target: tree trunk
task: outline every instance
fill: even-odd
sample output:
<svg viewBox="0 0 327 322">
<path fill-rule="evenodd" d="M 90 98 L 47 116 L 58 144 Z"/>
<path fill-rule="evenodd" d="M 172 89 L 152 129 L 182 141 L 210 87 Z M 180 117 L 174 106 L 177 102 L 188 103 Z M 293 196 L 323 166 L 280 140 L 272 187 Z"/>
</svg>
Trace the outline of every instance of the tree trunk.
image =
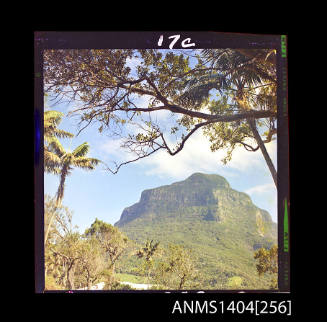
<svg viewBox="0 0 327 322">
<path fill-rule="evenodd" d="M 113 285 L 115 280 L 115 263 L 112 263 L 111 267 L 110 268 L 110 287 L 111 289 Z"/>
<path fill-rule="evenodd" d="M 87 289 L 90 290 L 92 285 L 91 278 L 89 272 L 87 272 Z"/>
<path fill-rule="evenodd" d="M 147 275 L 147 279 L 146 280 L 149 285 L 150 279 L 150 267 L 148 267 Z"/>
<path fill-rule="evenodd" d="M 44 245 L 46 245 L 46 243 L 48 236 L 50 228 L 52 224 L 53 219 L 53 217 L 54 219 L 56 208 L 50 218 L 49 223 L 46 229 L 44 240 Z"/>
<path fill-rule="evenodd" d="M 180 281 L 179 288 L 180 289 L 182 289 L 185 282 L 185 277 L 187 276 L 183 275 Z"/>
<path fill-rule="evenodd" d="M 69 290 L 73 290 L 75 288 L 74 283 L 74 274 L 75 268 L 73 264 L 73 263 L 68 267 L 67 274 L 67 280 L 68 288 Z"/>
<path fill-rule="evenodd" d="M 46 244 L 46 243 L 51 225 L 57 208 L 61 206 L 62 199 L 64 194 L 64 186 L 66 177 L 67 175 L 68 169 L 67 165 L 66 167 L 65 165 L 61 171 L 61 175 L 60 182 L 57 193 L 56 206 L 52 215 L 50 218 L 49 224 L 47 228 L 44 240 L 44 244 Z"/>
<path fill-rule="evenodd" d="M 262 153 L 270 171 L 275 184 L 277 189 L 277 173 L 275 168 L 269 155 L 267 151 L 264 143 L 261 138 L 260 134 L 258 133 L 254 119 L 248 119 L 248 123 L 253 133 L 255 139 Z"/>
</svg>

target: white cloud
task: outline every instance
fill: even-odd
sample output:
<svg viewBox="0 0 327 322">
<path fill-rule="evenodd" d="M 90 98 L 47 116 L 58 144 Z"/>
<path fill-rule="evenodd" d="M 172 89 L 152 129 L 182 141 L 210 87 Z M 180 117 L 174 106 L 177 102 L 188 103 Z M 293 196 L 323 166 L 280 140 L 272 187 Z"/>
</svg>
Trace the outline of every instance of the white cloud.
<svg viewBox="0 0 327 322">
<path fill-rule="evenodd" d="M 269 184 L 258 185 L 246 190 L 245 192 L 251 195 L 256 194 L 263 194 L 268 192 L 269 194 L 271 191 L 275 191 L 276 189 L 275 185 L 272 183 L 267 183 Z"/>
<path fill-rule="evenodd" d="M 233 153 L 232 160 L 225 165 L 220 160 L 226 156 L 226 150 L 219 150 L 213 153 L 210 149 L 210 144 L 207 138 L 200 132 L 196 132 L 186 143 L 182 151 L 175 156 L 171 156 L 165 151 L 160 151 L 153 155 L 143 160 L 142 165 L 148 168 L 145 174 L 152 175 L 157 175 L 162 177 L 167 176 L 176 179 L 182 179 L 196 172 L 218 173 L 222 175 L 227 175 L 231 176 L 236 175 L 235 170 L 242 171 L 254 170 L 255 169 L 259 171 L 265 169 L 266 165 L 260 151 L 254 152 L 249 152 L 242 148 L 236 148 Z"/>
<path fill-rule="evenodd" d="M 107 140 L 98 146 L 98 150 L 104 154 L 102 156 L 104 160 L 107 160 L 112 161 L 111 157 L 112 158 L 114 158 L 116 162 L 117 161 L 125 161 L 132 157 L 131 156 L 128 152 L 120 147 L 122 143 L 122 139 L 107 139 Z"/>
</svg>

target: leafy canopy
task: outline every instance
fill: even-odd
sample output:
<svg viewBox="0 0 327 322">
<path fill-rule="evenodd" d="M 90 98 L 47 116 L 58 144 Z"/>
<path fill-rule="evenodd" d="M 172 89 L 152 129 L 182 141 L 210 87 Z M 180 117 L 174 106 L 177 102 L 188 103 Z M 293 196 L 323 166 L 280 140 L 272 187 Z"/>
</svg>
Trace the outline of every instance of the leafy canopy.
<svg viewBox="0 0 327 322">
<path fill-rule="evenodd" d="M 93 122 L 99 123 L 99 131 L 108 130 L 113 134 L 122 138 L 122 148 L 133 153 L 135 158 L 116 165 L 115 169 L 107 168 L 115 174 L 121 165 L 141 159 L 161 149 L 166 150 L 170 155 L 174 155 L 182 150 L 186 142 L 198 129 L 202 128 L 212 144 L 211 150 L 229 148 L 225 161 L 229 161 L 236 146 L 242 146 L 249 151 L 264 150 L 263 144 L 272 141 L 277 132 L 276 127 L 277 108 L 276 99 L 276 51 L 268 49 L 243 50 L 233 49 L 222 49 L 195 51 L 197 62 L 193 68 L 188 56 L 179 51 L 155 50 L 151 49 L 143 50 L 102 50 L 84 49 L 82 50 L 46 50 L 44 54 L 44 71 L 45 91 L 59 98 L 67 97 L 71 100 L 79 100 L 81 105 L 72 112 L 80 114 L 80 131 Z M 162 122 L 157 118 L 159 110 L 171 112 L 170 122 Z M 146 104 L 139 104 L 139 97 L 146 98 Z M 260 128 L 260 135 L 256 135 L 256 127 Z M 253 119 L 256 123 L 248 124 Z"/>
</svg>

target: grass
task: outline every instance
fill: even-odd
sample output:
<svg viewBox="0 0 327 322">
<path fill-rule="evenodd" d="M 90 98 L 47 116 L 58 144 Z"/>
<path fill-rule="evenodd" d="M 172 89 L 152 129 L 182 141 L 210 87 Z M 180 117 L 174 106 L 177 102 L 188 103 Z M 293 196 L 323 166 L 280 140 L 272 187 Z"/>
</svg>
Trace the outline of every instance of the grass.
<svg viewBox="0 0 327 322">
<path fill-rule="evenodd" d="M 117 273 L 116 276 L 119 280 L 121 282 L 128 282 L 132 283 L 143 284 L 145 283 L 145 279 L 144 277 L 131 274 L 125 273 Z"/>
</svg>

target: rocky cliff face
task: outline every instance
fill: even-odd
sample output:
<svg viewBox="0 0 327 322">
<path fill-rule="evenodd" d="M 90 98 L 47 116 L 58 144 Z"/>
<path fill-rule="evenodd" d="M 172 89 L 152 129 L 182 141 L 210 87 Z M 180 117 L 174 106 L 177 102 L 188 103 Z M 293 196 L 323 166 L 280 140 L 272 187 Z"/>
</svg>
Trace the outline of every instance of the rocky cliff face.
<svg viewBox="0 0 327 322">
<path fill-rule="evenodd" d="M 217 176 L 211 176 L 197 173 L 194 174 L 184 181 L 174 183 L 168 186 L 164 186 L 153 189 L 143 191 L 139 202 L 125 209 L 122 214 L 119 222 L 117 222 L 117 226 L 121 226 L 143 215 L 153 213 L 158 215 L 170 212 L 174 212 L 187 207 L 205 206 L 216 205 L 217 203 L 217 198 L 214 194 L 215 189 L 229 189 L 229 184 L 223 177 Z"/>
<path fill-rule="evenodd" d="M 139 218 L 157 218 L 171 217 L 171 214 L 178 213 L 178 217 L 181 218 L 181 213 L 190 217 L 193 211 L 194 218 L 206 220 L 213 220 L 220 221 L 227 218 L 227 214 L 232 212 L 236 213 L 243 209 L 243 219 L 249 215 L 249 211 L 253 213 L 252 219 L 254 220 L 262 235 L 265 223 L 272 223 L 269 213 L 256 207 L 252 202 L 250 197 L 246 194 L 232 189 L 226 179 L 218 175 L 212 175 L 196 173 L 185 180 L 169 185 L 143 191 L 139 202 L 131 206 L 124 209 L 120 219 L 115 225 L 121 227 Z M 197 211 L 200 206 L 202 211 Z M 185 213 L 186 208 L 190 210 Z"/>
</svg>

